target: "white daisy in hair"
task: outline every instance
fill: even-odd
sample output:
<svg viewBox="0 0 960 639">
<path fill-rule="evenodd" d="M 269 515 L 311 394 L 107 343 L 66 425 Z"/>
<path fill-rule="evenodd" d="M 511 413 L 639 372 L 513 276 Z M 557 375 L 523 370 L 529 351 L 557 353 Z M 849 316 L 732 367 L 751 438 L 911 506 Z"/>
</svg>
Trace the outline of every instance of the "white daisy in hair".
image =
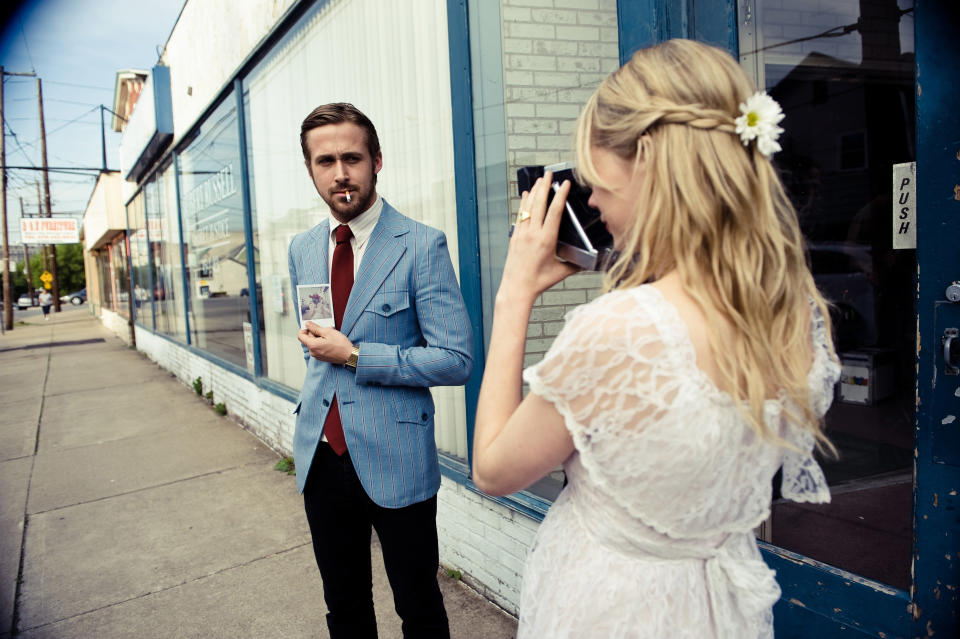
<svg viewBox="0 0 960 639">
<path fill-rule="evenodd" d="M 777 141 L 783 130 L 778 124 L 785 117 L 779 104 L 765 92 L 757 92 L 748 98 L 745 103 L 739 105 L 741 115 L 735 119 L 736 131 L 745 146 L 756 138 L 759 151 L 768 158 L 774 153 L 780 151 L 781 147 Z"/>
</svg>

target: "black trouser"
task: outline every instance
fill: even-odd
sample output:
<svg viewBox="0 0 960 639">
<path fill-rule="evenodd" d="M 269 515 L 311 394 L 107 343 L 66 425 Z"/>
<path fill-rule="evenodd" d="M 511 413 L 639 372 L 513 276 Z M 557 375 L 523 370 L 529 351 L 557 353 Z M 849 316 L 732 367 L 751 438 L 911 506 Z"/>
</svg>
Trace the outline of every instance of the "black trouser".
<svg viewBox="0 0 960 639">
<path fill-rule="evenodd" d="M 368 497 L 357 476 L 349 455 L 337 456 L 326 442 L 320 442 L 303 493 L 306 513 L 312 536 L 315 555 L 324 585 L 324 598 L 328 609 L 327 620 L 331 638 L 363 639 L 377 636 L 372 594 L 371 555 L 371 528 L 376 530 L 382 549 L 386 573 L 393 592 L 395 608 L 402 621 L 403 637 L 408 638 L 449 638 L 449 630 L 447 617 L 437 579 L 439 559 L 436 525 L 437 497 L 396 510 L 380 507 Z"/>
</svg>

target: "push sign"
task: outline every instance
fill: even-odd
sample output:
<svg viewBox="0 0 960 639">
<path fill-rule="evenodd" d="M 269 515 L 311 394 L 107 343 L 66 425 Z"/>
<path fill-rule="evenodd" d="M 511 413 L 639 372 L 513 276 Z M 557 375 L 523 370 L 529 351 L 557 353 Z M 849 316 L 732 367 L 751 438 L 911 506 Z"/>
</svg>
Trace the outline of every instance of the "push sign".
<svg viewBox="0 0 960 639">
<path fill-rule="evenodd" d="M 916 213 L 915 162 L 893 165 L 893 224 L 892 228 L 894 249 L 916 249 Z"/>
</svg>

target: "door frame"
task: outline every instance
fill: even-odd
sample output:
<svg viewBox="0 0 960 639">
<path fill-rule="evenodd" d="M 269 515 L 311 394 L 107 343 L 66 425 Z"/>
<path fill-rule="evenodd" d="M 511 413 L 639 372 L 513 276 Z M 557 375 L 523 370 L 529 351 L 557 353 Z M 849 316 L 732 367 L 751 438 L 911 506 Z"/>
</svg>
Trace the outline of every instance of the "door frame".
<svg viewBox="0 0 960 639">
<path fill-rule="evenodd" d="M 960 278 L 960 251 L 954 239 L 960 214 L 960 110 L 951 84 L 960 55 L 960 5 L 936 0 L 915 0 L 916 137 L 917 249 L 917 355 L 912 567 L 912 582 L 909 593 L 760 541 L 764 559 L 776 572 L 783 594 L 774 609 L 777 638 L 821 636 L 915 637 L 960 635 L 960 557 L 960 377 L 943 376 L 942 332 L 945 326 L 960 328 L 960 305 L 946 302 L 945 289 Z M 681 36 L 719 46 L 738 58 L 741 30 L 750 30 L 757 0 L 618 0 L 618 25 L 621 64 L 637 49 Z"/>
</svg>

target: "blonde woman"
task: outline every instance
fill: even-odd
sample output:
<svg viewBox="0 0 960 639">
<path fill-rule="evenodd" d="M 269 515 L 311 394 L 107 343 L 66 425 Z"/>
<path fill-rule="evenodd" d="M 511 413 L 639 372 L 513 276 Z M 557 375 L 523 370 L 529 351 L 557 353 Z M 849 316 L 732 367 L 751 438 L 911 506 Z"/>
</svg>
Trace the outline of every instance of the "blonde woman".
<svg viewBox="0 0 960 639">
<path fill-rule="evenodd" d="M 767 156 L 778 148 L 780 109 L 766 94 L 756 94 L 733 58 L 718 49 L 678 39 L 641 51 L 603 82 L 580 116 L 576 141 L 578 173 L 593 189 L 591 200 L 614 238 L 619 257 L 606 274 L 602 296 L 572 312 L 542 362 L 521 372 L 527 322 L 536 296 L 575 270 L 553 257 L 561 209 L 570 185 L 565 182 L 548 208 L 549 173 L 523 196 L 497 297 L 489 353 L 476 416 L 473 479 L 483 491 L 501 496 L 522 489 L 562 463 L 570 480 L 543 522 L 526 564 L 520 610 L 520 637 L 617 637 L 749 639 L 772 636 L 772 608 L 780 593 L 773 572 L 764 564 L 751 531 L 769 516 L 772 478 L 783 467 L 783 496 L 800 501 L 829 502 L 827 484 L 812 454 L 816 442 L 828 445 L 820 429 L 839 371 L 831 340 L 829 314 L 807 267 L 797 217 Z M 531 392 L 522 398 L 521 373 Z"/>
</svg>

